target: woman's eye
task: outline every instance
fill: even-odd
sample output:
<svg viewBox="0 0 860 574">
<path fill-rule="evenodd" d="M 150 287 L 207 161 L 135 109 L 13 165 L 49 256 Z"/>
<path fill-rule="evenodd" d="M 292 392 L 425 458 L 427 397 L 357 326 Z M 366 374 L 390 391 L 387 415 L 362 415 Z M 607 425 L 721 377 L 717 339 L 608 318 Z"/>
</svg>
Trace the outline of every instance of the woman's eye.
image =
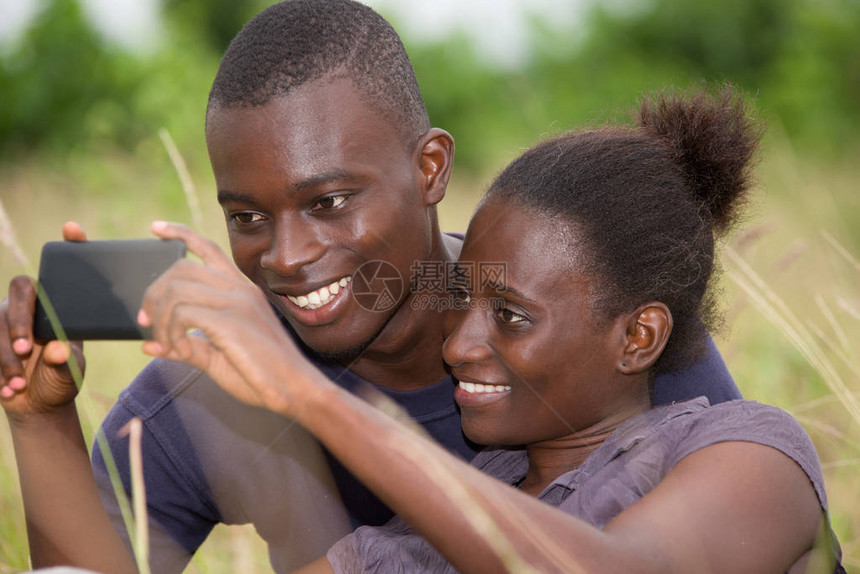
<svg viewBox="0 0 860 574">
<path fill-rule="evenodd" d="M 513 323 L 519 323 L 527 320 L 525 317 L 506 308 L 503 308 L 498 311 L 498 316 L 500 320 L 504 323 L 512 324 Z"/>
<path fill-rule="evenodd" d="M 471 300 L 468 290 L 461 288 L 455 287 L 451 289 L 452 297 L 456 300 L 461 303 L 468 304 Z"/>
<path fill-rule="evenodd" d="M 232 220 L 238 223 L 243 225 L 248 224 L 255 223 L 264 219 L 264 218 L 261 214 L 253 212 L 239 212 L 231 215 Z"/>
<path fill-rule="evenodd" d="M 338 207 L 343 204 L 346 200 L 347 196 L 343 195 L 336 195 L 322 198 L 317 201 L 313 209 L 316 210 L 327 210 L 334 209 Z"/>
</svg>

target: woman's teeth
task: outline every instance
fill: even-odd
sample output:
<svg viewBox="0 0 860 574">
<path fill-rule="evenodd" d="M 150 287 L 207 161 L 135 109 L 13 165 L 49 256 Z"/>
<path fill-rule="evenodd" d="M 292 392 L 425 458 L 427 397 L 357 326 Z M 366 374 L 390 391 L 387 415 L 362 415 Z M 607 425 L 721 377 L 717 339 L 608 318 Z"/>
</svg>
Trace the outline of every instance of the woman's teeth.
<svg viewBox="0 0 860 574">
<path fill-rule="evenodd" d="M 511 387 L 507 385 L 494 385 L 466 382 L 459 382 L 459 388 L 469 393 L 492 393 L 510 391 Z"/>
<path fill-rule="evenodd" d="M 327 286 L 322 287 L 305 295 L 295 297 L 291 296 L 286 296 L 290 301 L 299 307 L 305 309 L 315 309 L 325 305 L 333 300 L 343 286 L 344 288 L 351 281 L 351 277 L 345 277 Z"/>
</svg>

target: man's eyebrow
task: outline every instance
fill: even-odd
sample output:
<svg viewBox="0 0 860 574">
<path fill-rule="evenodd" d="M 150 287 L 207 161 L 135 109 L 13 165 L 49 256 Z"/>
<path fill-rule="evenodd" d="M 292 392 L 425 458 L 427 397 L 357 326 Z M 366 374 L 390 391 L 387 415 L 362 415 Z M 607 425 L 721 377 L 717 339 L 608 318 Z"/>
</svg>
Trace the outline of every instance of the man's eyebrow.
<svg viewBox="0 0 860 574">
<path fill-rule="evenodd" d="M 254 204 L 257 202 L 251 196 L 227 190 L 218 190 L 217 195 L 217 201 L 222 205 L 229 202 L 236 203 Z"/>
<path fill-rule="evenodd" d="M 298 182 L 294 186 L 296 190 L 302 190 L 335 181 L 342 181 L 350 179 L 355 179 L 355 175 L 345 170 L 339 169 L 334 169 L 334 170 L 313 176 Z"/>
<path fill-rule="evenodd" d="M 292 188 L 298 191 L 301 191 L 328 183 L 350 180 L 354 180 L 359 177 L 345 170 L 338 169 L 313 176 L 298 182 Z M 217 199 L 220 204 L 230 202 L 251 204 L 255 204 L 256 200 L 252 196 L 241 193 L 228 190 L 219 190 L 217 194 Z"/>
</svg>

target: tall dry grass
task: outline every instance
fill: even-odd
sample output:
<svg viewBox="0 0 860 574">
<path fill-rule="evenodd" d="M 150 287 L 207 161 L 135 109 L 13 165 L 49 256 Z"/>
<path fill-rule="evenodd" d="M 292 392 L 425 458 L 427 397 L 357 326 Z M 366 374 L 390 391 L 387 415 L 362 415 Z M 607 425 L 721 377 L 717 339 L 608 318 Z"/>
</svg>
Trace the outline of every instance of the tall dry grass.
<svg viewBox="0 0 860 574">
<path fill-rule="evenodd" d="M 847 569 L 860 568 L 860 492 L 855 485 L 860 477 L 860 282 L 860 197 L 857 193 L 860 167 L 848 162 L 840 165 L 809 162 L 793 151 L 785 140 L 771 139 L 761 169 L 760 199 L 752 207 L 752 214 L 746 227 L 724 247 L 722 259 L 726 326 L 716 340 L 744 396 L 781 407 L 799 419 L 814 440 L 824 473 L 833 525 L 842 545 Z"/>
<path fill-rule="evenodd" d="M 860 166 L 823 164 L 805 160 L 782 140 L 770 140 L 760 170 L 759 195 L 744 230 L 727 242 L 721 261 L 725 271 L 722 282 L 726 329 L 714 336 L 732 373 L 746 397 L 779 406 L 793 414 L 811 434 L 822 461 L 834 527 L 841 541 L 847 567 L 860 567 L 860 431 L 860 206 L 856 182 L 860 180 Z M 175 187 L 164 190 L 165 175 L 154 176 L 127 157 L 106 158 L 105 174 L 91 190 L 91 182 L 78 171 L 28 164 L 0 169 L 0 197 L 17 232 L 16 248 L 0 247 L 0 285 L 22 271 L 21 259 L 36 262 L 42 242 L 58 239 L 61 224 L 68 219 L 79 220 L 94 238 L 147 237 L 149 221 L 163 219 L 187 222 L 226 246 L 222 217 L 214 199 L 211 176 L 206 169 L 187 169 L 173 152 L 163 165 Z M 89 441 L 119 392 L 147 362 L 135 342 L 87 343 L 87 377 L 80 399 L 93 415 L 83 423 Z M 15 468 L 7 426 L 0 424 L 0 574 L 28 568 L 26 537 Z M 249 527 L 218 527 L 195 558 L 188 571 L 204 573 L 265 571 L 269 566 L 264 545 Z M 485 184 L 456 175 L 440 211 L 444 229 L 463 230 Z M 199 211 L 195 213 L 186 199 L 193 182 L 199 182 Z"/>
</svg>

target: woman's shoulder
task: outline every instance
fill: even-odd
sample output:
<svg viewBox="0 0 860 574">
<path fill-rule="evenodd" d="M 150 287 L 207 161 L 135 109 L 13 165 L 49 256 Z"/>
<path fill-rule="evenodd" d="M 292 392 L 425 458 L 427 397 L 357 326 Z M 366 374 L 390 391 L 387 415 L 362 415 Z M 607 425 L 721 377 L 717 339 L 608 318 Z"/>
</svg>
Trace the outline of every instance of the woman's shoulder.
<svg viewBox="0 0 860 574">
<path fill-rule="evenodd" d="M 658 438 L 665 435 L 684 439 L 684 442 L 704 439 L 741 440 L 748 439 L 753 440 L 760 436 L 767 440 L 779 439 L 792 441 L 801 438 L 808 442 L 808 436 L 802 426 L 787 412 L 777 407 L 749 400 L 741 399 L 733 400 L 711 405 L 706 397 L 699 397 L 692 400 L 657 406 L 639 417 L 627 421 L 618 434 L 643 433 Z M 683 429 L 683 433 L 679 434 L 679 429 Z"/>
<path fill-rule="evenodd" d="M 776 449 L 790 458 L 802 468 L 813 484 L 823 507 L 826 508 L 826 498 L 823 479 L 817 452 L 811 439 L 801 424 L 789 413 L 777 407 L 748 400 L 735 400 L 713 405 L 709 405 L 670 420 L 664 427 L 656 429 L 656 438 L 670 437 L 673 445 L 668 466 L 673 466 L 692 453 L 718 443 L 737 441 L 754 443 Z"/>
<path fill-rule="evenodd" d="M 687 410 L 684 415 L 667 420 L 666 428 L 656 428 L 657 432 L 674 434 L 680 429 L 672 427 L 685 427 L 680 445 L 689 443 L 688 448 L 694 448 L 698 442 L 718 442 L 735 440 L 761 442 L 779 449 L 784 446 L 793 450 L 809 449 L 814 453 L 814 447 L 810 438 L 800 423 L 787 412 L 777 407 L 753 401 L 740 399 L 712 405 L 706 404 L 700 408 Z"/>
<path fill-rule="evenodd" d="M 656 407 L 627 421 L 596 451 L 578 468 L 560 477 L 555 482 L 566 491 L 559 505 L 565 511 L 575 515 L 598 527 L 602 527 L 619 513 L 654 489 L 678 463 L 688 456 L 715 444 L 737 441 L 760 444 L 778 450 L 796 462 L 810 478 L 823 508 L 827 506 L 823 478 L 814 445 L 800 424 L 782 409 L 752 401 L 737 400 L 711 406 L 704 396 L 691 400 Z"/>
</svg>

